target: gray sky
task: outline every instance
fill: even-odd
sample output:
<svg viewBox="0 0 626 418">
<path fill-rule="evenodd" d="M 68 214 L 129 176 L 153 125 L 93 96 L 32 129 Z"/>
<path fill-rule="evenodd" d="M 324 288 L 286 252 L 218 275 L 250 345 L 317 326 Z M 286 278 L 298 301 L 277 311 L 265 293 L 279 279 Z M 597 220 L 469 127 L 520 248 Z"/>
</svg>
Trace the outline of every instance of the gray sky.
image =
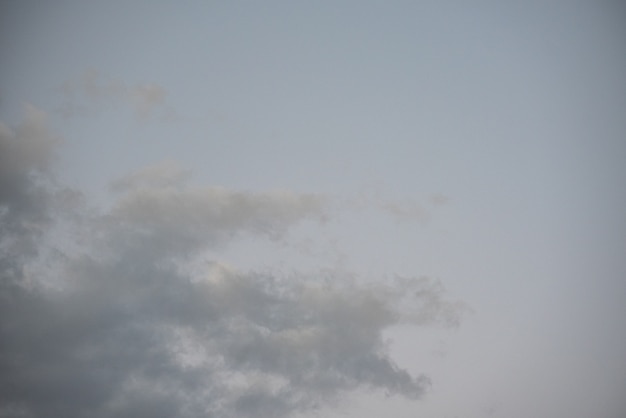
<svg viewBox="0 0 626 418">
<path fill-rule="evenodd" d="M 614 1 L 556 1 L 546 2 L 154 2 L 4 1 L 0 12 L 0 417 L 199 417 L 493 417 L 618 418 L 626 414 L 626 187 L 626 9 Z"/>
</svg>

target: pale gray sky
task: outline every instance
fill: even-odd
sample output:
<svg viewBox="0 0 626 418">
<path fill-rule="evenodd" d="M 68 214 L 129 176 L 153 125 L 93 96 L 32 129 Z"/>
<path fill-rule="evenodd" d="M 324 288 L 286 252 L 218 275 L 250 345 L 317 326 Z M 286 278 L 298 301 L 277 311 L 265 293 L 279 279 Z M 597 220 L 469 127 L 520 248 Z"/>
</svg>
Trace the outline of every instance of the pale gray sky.
<svg viewBox="0 0 626 418">
<path fill-rule="evenodd" d="M 620 418 L 626 413 L 626 186 L 626 9 L 616 1 L 440 2 L 285 2 L 10 1 L 0 3 L 0 252 L 0 333 L 0 417 L 218 416 L 325 417 L 577 417 Z"/>
</svg>

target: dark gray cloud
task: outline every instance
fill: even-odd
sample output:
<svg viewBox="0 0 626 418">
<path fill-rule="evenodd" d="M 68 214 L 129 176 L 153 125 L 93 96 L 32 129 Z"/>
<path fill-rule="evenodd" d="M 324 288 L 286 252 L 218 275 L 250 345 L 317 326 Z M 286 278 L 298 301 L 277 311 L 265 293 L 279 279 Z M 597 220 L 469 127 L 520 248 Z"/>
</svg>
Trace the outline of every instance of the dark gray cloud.
<svg viewBox="0 0 626 418">
<path fill-rule="evenodd" d="M 400 278 L 370 285 L 338 275 L 332 279 L 236 270 L 215 260 L 205 260 L 203 269 L 189 267 L 191 261 L 203 258 L 204 250 L 223 246 L 236 237 L 251 234 L 275 238 L 284 235 L 292 225 L 305 220 L 323 221 L 327 215 L 324 197 L 282 191 L 258 193 L 186 186 L 177 169 L 154 167 L 135 173 L 117 183 L 118 198 L 108 213 L 75 215 L 79 209 L 57 213 L 73 194 L 46 180 L 55 143 L 39 114 L 32 108 L 24 123 L 14 131 L 2 126 L 1 144 L 6 165 L 2 164 L 0 263 L 0 417 L 255 417 L 286 417 L 296 412 L 323 407 L 355 389 L 368 388 L 418 399 L 430 386 L 426 376 L 413 376 L 395 364 L 387 352 L 381 333 L 387 328 L 398 323 L 457 325 L 462 308 L 446 300 L 440 283 L 426 278 Z M 57 243 L 49 236 L 68 226 L 68 219 L 76 219 L 71 228 L 82 228 L 90 239 L 76 251 Z M 43 246 L 56 246 L 58 254 L 50 269 L 28 269 L 46 250 Z"/>
</svg>

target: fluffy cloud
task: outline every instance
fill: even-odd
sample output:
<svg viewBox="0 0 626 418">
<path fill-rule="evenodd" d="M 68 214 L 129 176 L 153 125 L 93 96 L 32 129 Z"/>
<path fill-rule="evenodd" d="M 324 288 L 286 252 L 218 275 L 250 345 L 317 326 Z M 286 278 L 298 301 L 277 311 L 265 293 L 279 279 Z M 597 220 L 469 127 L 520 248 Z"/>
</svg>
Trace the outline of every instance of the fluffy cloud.
<svg viewBox="0 0 626 418">
<path fill-rule="evenodd" d="M 0 371 L 0 417 L 191 417 L 206 416 L 235 417 L 286 417 L 298 411 L 319 408 L 358 388 L 369 388 L 418 399 L 430 386 L 426 376 L 413 376 L 396 365 L 387 352 L 381 333 L 387 328 L 399 323 L 456 325 L 462 309 L 447 300 L 439 283 L 426 278 L 400 278 L 385 282 L 367 284 L 338 275 L 331 280 L 238 270 L 214 260 L 205 260 L 204 268 L 192 268 L 190 262 L 206 256 L 204 250 L 227 244 L 232 238 L 248 234 L 273 238 L 288 233 L 290 226 L 308 219 L 319 222 L 326 218 L 326 200 L 320 196 L 285 192 L 257 193 L 187 186 L 179 169 L 163 165 L 141 170 L 117 182 L 118 199 L 108 212 L 94 215 L 82 214 L 82 223 L 74 222 L 70 227 L 86 229 L 91 240 L 74 252 L 59 245 L 53 267 L 43 270 L 28 269 L 48 246 L 58 245 L 50 237 L 61 216 L 55 211 L 69 192 L 46 180 L 55 140 L 45 128 L 41 114 L 31 109 L 24 123 L 14 131 L 2 126 L 2 187 L 0 195 Z M 33 281 L 27 271 L 39 271 Z"/>
</svg>

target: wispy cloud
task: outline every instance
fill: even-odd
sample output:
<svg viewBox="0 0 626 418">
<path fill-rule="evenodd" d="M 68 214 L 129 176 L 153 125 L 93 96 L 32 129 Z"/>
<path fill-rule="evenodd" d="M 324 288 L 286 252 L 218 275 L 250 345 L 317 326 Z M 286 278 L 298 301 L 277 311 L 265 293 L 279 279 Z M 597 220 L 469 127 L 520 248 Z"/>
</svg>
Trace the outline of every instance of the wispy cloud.
<svg viewBox="0 0 626 418">
<path fill-rule="evenodd" d="M 138 189 L 144 187 L 153 187 L 162 188 L 170 186 L 175 187 L 181 186 L 191 177 L 191 172 L 183 168 L 174 161 L 162 161 L 162 162 L 147 166 L 126 175 L 121 178 L 111 182 L 111 191 L 116 192 L 122 192 L 134 189 Z"/>
<path fill-rule="evenodd" d="M 136 117 L 140 120 L 144 120 L 154 117 L 162 119 L 172 119 L 176 113 L 167 103 L 167 91 L 161 86 L 155 83 L 144 83 L 129 85 L 123 81 L 106 76 L 94 69 L 88 69 L 76 78 L 66 81 L 61 88 L 63 100 L 57 111 L 65 117 L 70 117 L 88 114 L 92 112 L 97 112 L 103 108 L 115 106 L 122 104 L 132 108 Z"/>
<path fill-rule="evenodd" d="M 440 193 L 435 193 L 430 195 L 430 203 L 435 206 L 441 206 L 449 204 L 451 200 L 449 197 L 444 195 Z"/>
<path fill-rule="evenodd" d="M 321 223 L 328 215 L 324 197 L 292 192 L 250 192 L 211 187 L 190 187 L 185 181 L 187 173 L 173 164 L 162 164 L 137 171 L 116 182 L 117 200 L 106 213 L 83 213 L 73 227 L 85 229 L 91 238 L 77 252 L 61 247 L 52 267 L 33 279 L 26 274 L 46 245 L 57 245 L 52 239 L 39 239 L 51 233 L 58 218 L 54 211 L 63 198 L 62 187 L 48 181 L 55 140 L 46 128 L 42 113 L 30 108 L 23 124 L 12 130 L 2 125 L 0 134 L 2 181 L 0 200 L 0 417 L 195 417 L 199 416 L 242 417 L 287 417 L 298 411 L 318 408 L 342 398 L 348 392 L 362 387 L 418 399 L 430 388 L 427 376 L 413 376 L 395 364 L 386 350 L 382 331 L 398 323 L 456 325 L 464 309 L 447 299 L 439 282 L 426 278 L 402 278 L 368 285 L 338 274 L 331 281 L 303 275 L 239 270 L 212 259 L 205 262 L 203 269 L 184 268 L 207 249 L 228 245 L 235 237 L 245 234 L 271 238 L 288 233 L 291 227 L 308 219 Z M 58 281 L 56 288 L 44 285 L 49 278 Z"/>
<path fill-rule="evenodd" d="M 378 203 L 381 209 L 389 214 L 395 219 L 399 221 L 411 221 L 426 222 L 430 217 L 430 211 L 422 204 L 415 202 L 409 202 L 386 201 Z"/>
<path fill-rule="evenodd" d="M 379 192 L 375 192 L 370 194 L 362 194 L 355 198 L 344 200 L 344 207 L 356 210 L 377 210 L 389 216 L 397 222 L 416 222 L 424 224 L 430 221 L 438 208 L 449 204 L 450 198 L 440 193 L 433 193 L 426 199 L 393 199 L 385 197 Z"/>
</svg>

